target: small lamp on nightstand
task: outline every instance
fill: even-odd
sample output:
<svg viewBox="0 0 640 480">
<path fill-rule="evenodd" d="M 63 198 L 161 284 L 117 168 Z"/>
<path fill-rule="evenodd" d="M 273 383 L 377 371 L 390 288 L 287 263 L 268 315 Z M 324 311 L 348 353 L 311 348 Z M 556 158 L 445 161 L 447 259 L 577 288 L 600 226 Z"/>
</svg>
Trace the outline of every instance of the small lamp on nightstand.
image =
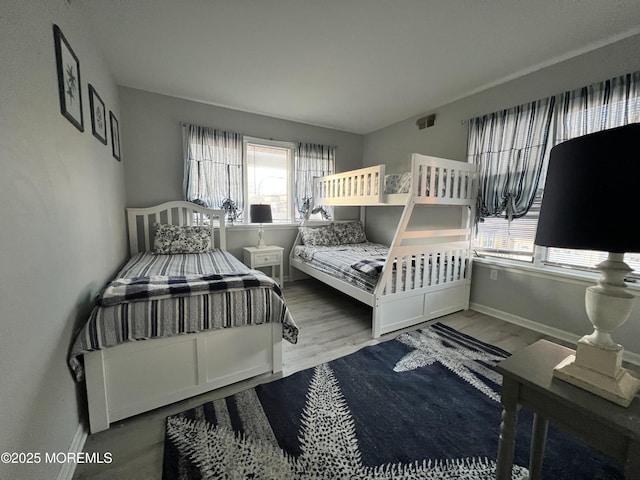
<svg viewBox="0 0 640 480">
<path fill-rule="evenodd" d="M 265 248 L 266 246 L 263 238 L 264 234 L 263 223 L 273 223 L 272 216 L 271 205 L 267 204 L 251 204 L 250 207 L 250 221 L 253 223 L 259 223 L 260 225 L 258 232 L 259 242 L 256 248 Z"/>
<path fill-rule="evenodd" d="M 597 285 L 587 288 L 585 300 L 587 315 L 594 327 L 593 333 L 582 337 L 578 343 L 575 356 L 570 356 L 554 368 L 554 376 L 625 407 L 629 406 L 640 386 L 640 382 L 621 366 L 623 347 L 612 340 L 611 333 L 627 321 L 633 307 L 634 295 L 627 291 L 624 279 L 631 270 L 624 260 L 624 252 L 640 252 L 640 236 L 637 232 L 638 222 L 625 202 L 636 194 L 640 176 L 640 122 L 579 137 L 557 145 L 551 151 L 535 243 L 542 246 L 607 251 L 608 259 L 596 266 L 602 273 Z"/>
</svg>

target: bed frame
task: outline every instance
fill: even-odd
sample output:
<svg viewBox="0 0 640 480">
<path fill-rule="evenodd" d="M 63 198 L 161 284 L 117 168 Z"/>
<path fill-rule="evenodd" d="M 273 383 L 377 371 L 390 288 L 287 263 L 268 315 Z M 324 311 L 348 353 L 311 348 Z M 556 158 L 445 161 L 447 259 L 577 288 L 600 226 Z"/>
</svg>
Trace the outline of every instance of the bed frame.
<svg viewBox="0 0 640 480">
<path fill-rule="evenodd" d="M 400 205 L 404 207 L 391 244 L 389 253 L 373 294 L 316 269 L 295 257 L 292 248 L 289 265 L 331 286 L 372 307 L 372 335 L 375 337 L 451 313 L 469 308 L 472 255 L 472 236 L 478 180 L 477 165 L 418 154 L 411 154 L 412 184 L 409 194 L 384 194 L 385 165 L 380 165 L 331 175 L 314 179 L 313 201 L 315 205 L 352 206 L 379 206 Z M 418 212 L 422 208 L 442 205 L 461 207 L 461 225 L 457 228 L 436 228 L 420 222 Z M 423 277 L 423 287 L 412 281 L 402 270 L 393 278 L 393 265 L 411 264 L 412 259 L 434 257 L 450 259 L 438 271 L 417 265 L 415 274 Z M 305 220 L 302 225 L 311 226 L 328 223 Z M 293 246 L 303 244 L 299 233 Z M 361 208 L 361 221 L 365 221 L 364 208 Z M 451 267 L 460 264 L 460 269 Z M 292 269 L 290 277 L 294 277 Z"/>
<path fill-rule="evenodd" d="M 89 413 L 89 427 L 92 434 L 109 428 L 110 423 L 249 378 L 266 373 L 277 373 L 282 371 L 282 327 L 278 322 L 266 324 L 210 331 L 151 340 L 127 343 L 84 354 L 84 362 Z M 175 201 L 148 208 L 127 208 L 130 249 L 132 255 L 153 248 L 153 223 L 164 223 L 184 225 L 212 225 L 212 246 L 226 247 L 224 212 L 205 208 L 189 202 Z"/>
</svg>

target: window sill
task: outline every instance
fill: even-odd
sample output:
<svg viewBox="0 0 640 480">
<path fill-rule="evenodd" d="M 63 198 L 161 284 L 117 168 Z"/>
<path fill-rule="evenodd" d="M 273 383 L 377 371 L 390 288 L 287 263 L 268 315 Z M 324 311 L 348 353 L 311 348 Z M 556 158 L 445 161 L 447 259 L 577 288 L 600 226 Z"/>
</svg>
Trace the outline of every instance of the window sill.
<svg viewBox="0 0 640 480">
<path fill-rule="evenodd" d="M 496 259 L 490 259 L 479 257 L 474 257 L 473 262 L 485 265 L 490 268 L 495 268 L 512 272 L 521 273 L 540 278 L 586 286 L 594 285 L 599 280 L 599 274 L 595 273 L 577 271 L 566 268 L 546 266 L 542 267 L 506 260 Z M 631 290 L 640 292 L 640 282 L 636 281 L 634 283 L 627 281 L 627 287 Z"/>
</svg>

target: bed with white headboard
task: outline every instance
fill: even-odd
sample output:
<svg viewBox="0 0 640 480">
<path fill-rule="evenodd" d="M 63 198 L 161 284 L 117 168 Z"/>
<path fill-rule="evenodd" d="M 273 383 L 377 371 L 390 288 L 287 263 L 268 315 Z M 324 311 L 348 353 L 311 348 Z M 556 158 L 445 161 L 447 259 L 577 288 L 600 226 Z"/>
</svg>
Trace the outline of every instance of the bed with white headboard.
<svg viewBox="0 0 640 480">
<path fill-rule="evenodd" d="M 131 258 L 112 281 L 98 295 L 89 321 L 79 331 L 71 351 L 69 362 L 78 381 L 86 380 L 90 432 L 94 433 L 108 428 L 113 422 L 261 374 L 280 372 L 282 367 L 282 338 L 295 343 L 298 332 L 276 282 L 260 272 L 250 270 L 226 250 L 224 212 L 205 208 L 189 202 L 175 201 L 148 208 L 128 208 L 127 213 Z"/>
</svg>

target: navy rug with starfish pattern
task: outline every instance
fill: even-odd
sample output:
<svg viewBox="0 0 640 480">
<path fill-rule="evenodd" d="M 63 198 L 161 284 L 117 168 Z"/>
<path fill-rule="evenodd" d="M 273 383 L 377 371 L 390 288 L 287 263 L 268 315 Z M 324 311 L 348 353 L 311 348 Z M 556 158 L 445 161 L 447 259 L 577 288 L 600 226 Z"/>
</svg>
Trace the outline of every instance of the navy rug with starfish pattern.
<svg viewBox="0 0 640 480">
<path fill-rule="evenodd" d="M 397 339 L 363 349 L 351 355 L 167 418 L 163 472 L 163 479 L 335 479 L 494 479 L 501 412 L 499 393 L 501 378 L 493 369 L 496 363 L 507 356 L 506 352 L 438 323 L 428 328 L 400 335 Z M 544 478 L 559 480 L 623 479 L 620 464 L 550 425 L 543 470 Z M 531 420 L 531 413 L 523 409 L 520 414 L 513 478 L 526 478 Z"/>
</svg>

